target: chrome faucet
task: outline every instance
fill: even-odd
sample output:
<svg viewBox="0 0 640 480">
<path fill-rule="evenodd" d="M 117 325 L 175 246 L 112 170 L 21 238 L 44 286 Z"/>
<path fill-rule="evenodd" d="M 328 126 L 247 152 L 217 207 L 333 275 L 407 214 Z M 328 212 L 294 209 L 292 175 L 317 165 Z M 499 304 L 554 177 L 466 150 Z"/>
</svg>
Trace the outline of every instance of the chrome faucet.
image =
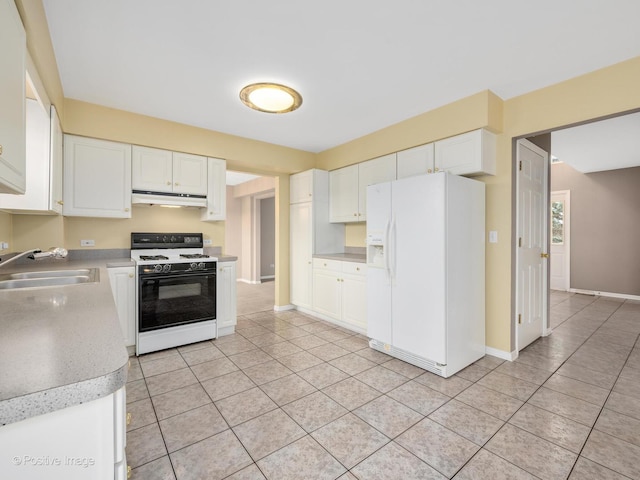
<svg viewBox="0 0 640 480">
<path fill-rule="evenodd" d="M 37 260 L 47 258 L 64 258 L 68 255 L 68 251 L 64 248 L 60 247 L 53 247 L 47 251 L 43 252 L 39 249 L 34 249 L 25 251 L 3 261 L 2 262 L 0 258 L 0 267 L 2 267 L 25 256 L 30 259 Z"/>
</svg>

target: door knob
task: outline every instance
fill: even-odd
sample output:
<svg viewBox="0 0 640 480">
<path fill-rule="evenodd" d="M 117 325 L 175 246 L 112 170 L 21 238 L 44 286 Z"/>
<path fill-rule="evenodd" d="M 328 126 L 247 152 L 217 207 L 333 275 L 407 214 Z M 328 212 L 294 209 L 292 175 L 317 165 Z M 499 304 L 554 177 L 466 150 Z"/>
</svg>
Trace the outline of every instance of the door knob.
<svg viewBox="0 0 640 480">
<path fill-rule="evenodd" d="M 541 258 L 549 258 L 549 254 L 547 253 L 542 253 L 540 254 Z"/>
</svg>

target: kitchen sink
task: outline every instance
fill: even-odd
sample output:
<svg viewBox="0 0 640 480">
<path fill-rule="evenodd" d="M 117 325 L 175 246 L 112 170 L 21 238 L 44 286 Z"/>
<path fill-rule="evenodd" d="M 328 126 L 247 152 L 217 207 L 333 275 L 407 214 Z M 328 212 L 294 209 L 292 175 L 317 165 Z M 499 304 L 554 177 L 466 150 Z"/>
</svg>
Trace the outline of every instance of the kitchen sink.
<svg viewBox="0 0 640 480">
<path fill-rule="evenodd" d="M 12 279 L 20 279 L 43 278 L 64 277 L 83 276 L 87 276 L 91 273 L 91 269 L 72 269 L 68 270 L 41 271 L 18 273 L 11 274 L 8 276 Z"/>
<path fill-rule="evenodd" d="M 0 279 L 0 290 L 40 287 L 48 287 L 92 283 L 99 281 L 99 268 L 93 268 L 91 269 L 64 270 L 31 272 L 3 275 Z"/>
</svg>

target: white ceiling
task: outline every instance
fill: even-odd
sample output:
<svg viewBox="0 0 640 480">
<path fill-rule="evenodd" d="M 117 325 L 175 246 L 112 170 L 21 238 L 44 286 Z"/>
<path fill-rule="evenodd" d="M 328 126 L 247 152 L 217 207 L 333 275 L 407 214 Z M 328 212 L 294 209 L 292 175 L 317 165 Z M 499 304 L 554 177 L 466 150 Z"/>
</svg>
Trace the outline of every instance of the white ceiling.
<svg viewBox="0 0 640 480">
<path fill-rule="evenodd" d="M 326 0 L 322 1 L 276 0 L 266 2 L 240 0 L 43 0 L 65 96 L 98 104 L 314 152 L 318 152 L 488 88 L 506 99 L 640 55 L 638 28 L 640 0 L 539 0 L 531 3 L 520 0 Z M 282 116 L 252 111 L 239 102 L 238 92 L 246 84 L 259 81 L 273 81 L 291 86 L 300 92 L 305 100 L 300 110 Z"/>
<path fill-rule="evenodd" d="M 551 146 L 552 154 L 575 169 L 583 173 L 634 167 L 640 166 L 640 113 L 635 113 L 566 129 L 552 132 L 551 137 Z"/>
<path fill-rule="evenodd" d="M 226 185 L 233 186 L 241 184 L 255 179 L 260 178 L 260 176 L 252 174 L 241 172 L 226 170 Z"/>
</svg>

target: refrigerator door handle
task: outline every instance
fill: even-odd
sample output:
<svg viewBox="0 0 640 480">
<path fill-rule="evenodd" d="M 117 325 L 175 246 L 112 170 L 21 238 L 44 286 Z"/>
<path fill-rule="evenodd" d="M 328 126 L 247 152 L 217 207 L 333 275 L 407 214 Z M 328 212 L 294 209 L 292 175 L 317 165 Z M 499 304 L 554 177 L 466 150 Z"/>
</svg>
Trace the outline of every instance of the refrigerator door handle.
<svg viewBox="0 0 640 480">
<path fill-rule="evenodd" d="M 383 253 L 384 259 L 385 269 L 388 279 L 391 280 L 390 275 L 390 265 L 389 258 L 390 238 L 391 218 L 386 223 L 385 228 Z"/>
<path fill-rule="evenodd" d="M 395 217 L 392 215 L 390 223 L 389 234 L 388 249 L 388 269 L 391 280 L 393 285 L 395 278 L 395 256 L 396 240 L 395 242 L 396 226 Z"/>
</svg>

